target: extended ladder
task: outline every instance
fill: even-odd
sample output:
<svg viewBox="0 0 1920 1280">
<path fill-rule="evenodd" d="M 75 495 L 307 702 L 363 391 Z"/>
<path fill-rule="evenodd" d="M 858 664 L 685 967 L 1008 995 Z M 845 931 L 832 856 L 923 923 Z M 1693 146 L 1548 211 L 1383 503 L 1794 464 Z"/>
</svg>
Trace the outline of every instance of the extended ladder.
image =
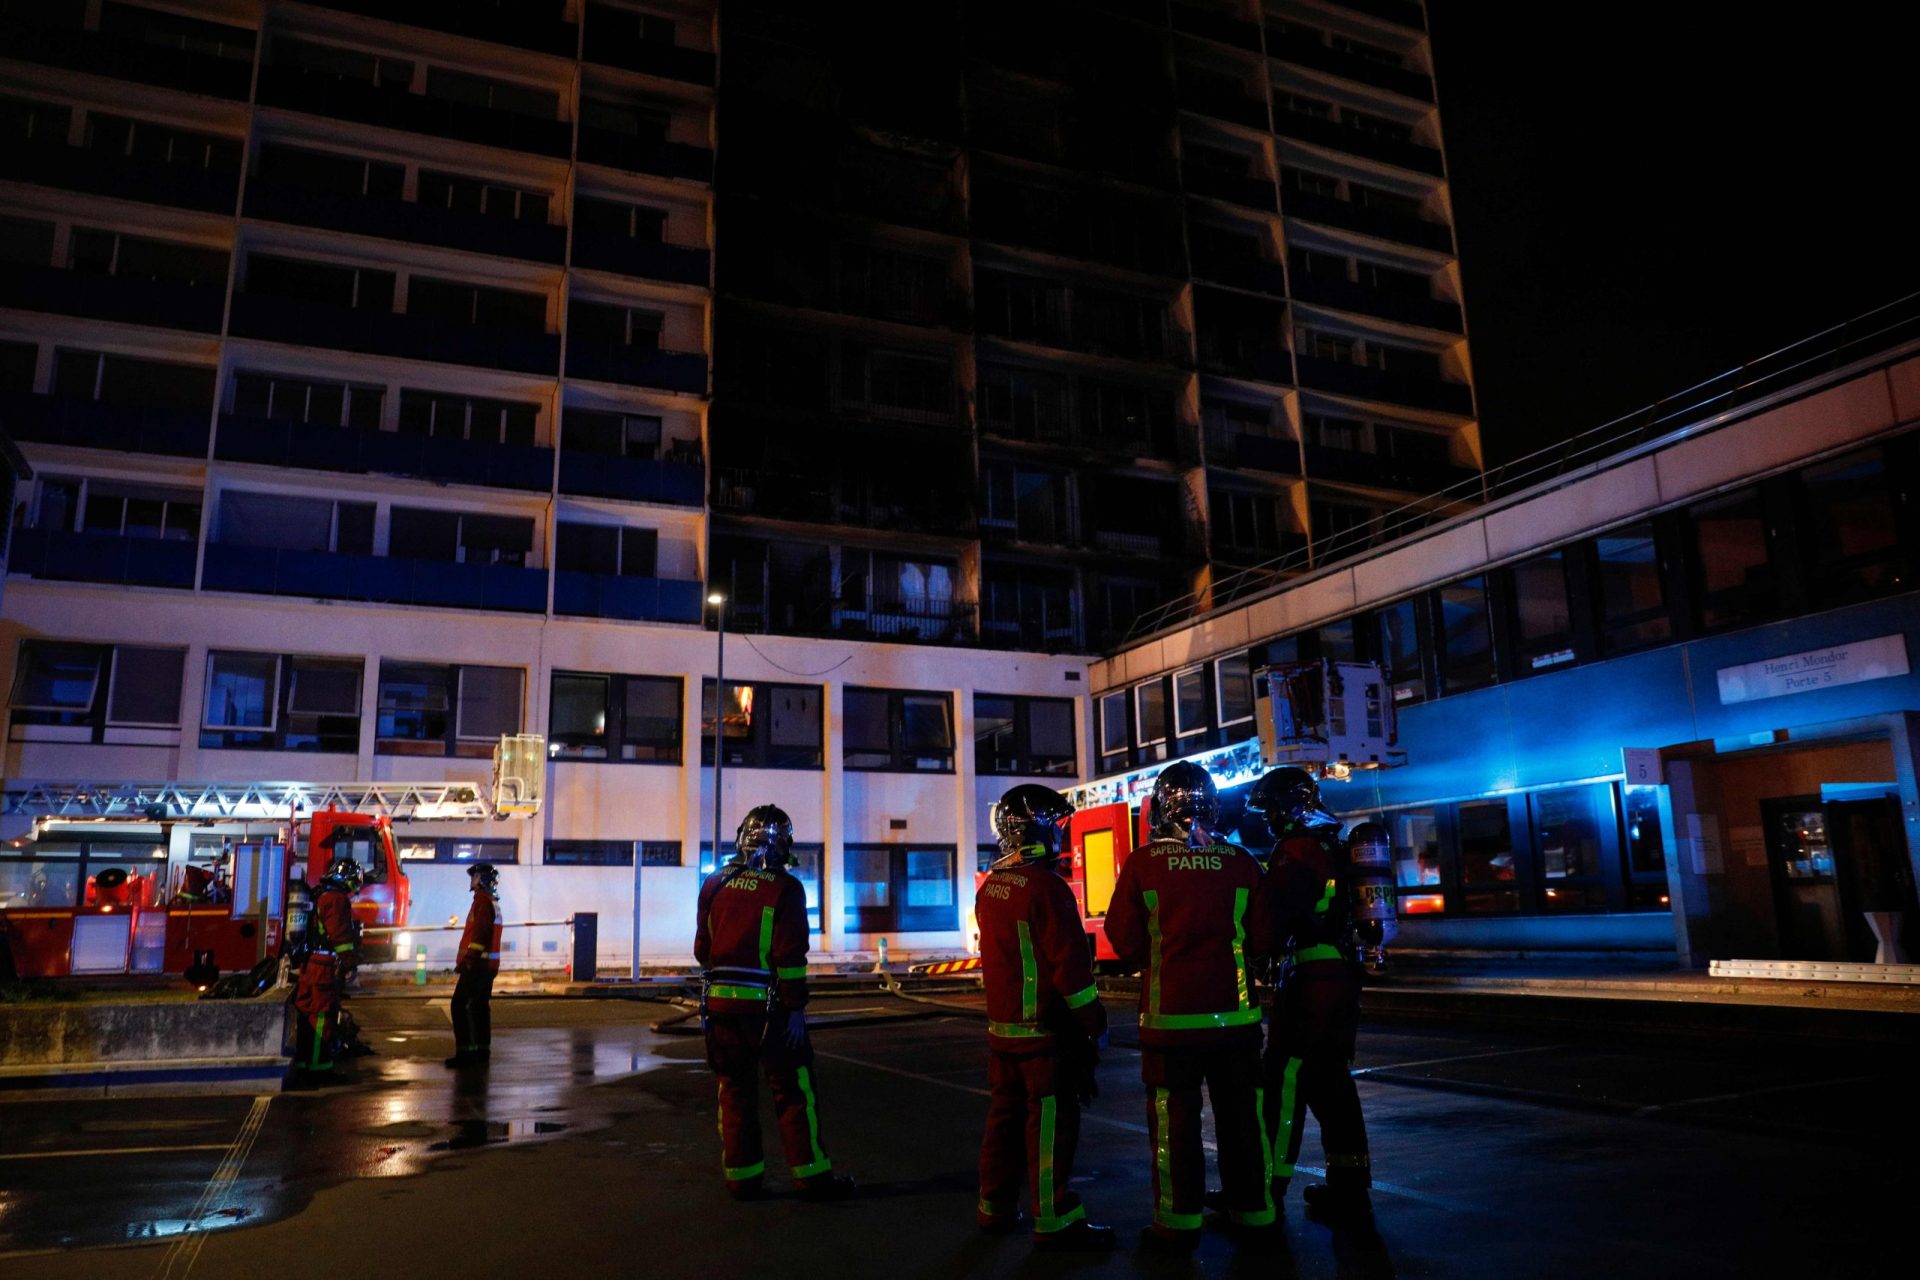
<svg viewBox="0 0 1920 1280">
<path fill-rule="evenodd" d="M 318 810 L 331 809 L 417 821 L 465 821 L 507 816 L 496 809 L 486 784 L 470 782 L 368 782 L 320 783 L 298 782 L 210 783 L 170 782 L 21 782 L 0 788 L 0 815 L 72 820 L 167 821 L 271 821 L 304 816 Z"/>
</svg>

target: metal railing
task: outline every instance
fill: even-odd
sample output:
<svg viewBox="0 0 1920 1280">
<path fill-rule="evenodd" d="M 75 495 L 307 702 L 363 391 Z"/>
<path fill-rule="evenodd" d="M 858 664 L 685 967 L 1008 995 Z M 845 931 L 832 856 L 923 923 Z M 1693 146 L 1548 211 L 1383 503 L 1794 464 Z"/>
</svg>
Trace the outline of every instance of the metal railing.
<svg viewBox="0 0 1920 1280">
<path fill-rule="evenodd" d="M 1905 343 L 1920 340 L 1920 291 L 1916 291 L 1568 438 L 1385 511 L 1375 520 L 1310 541 L 1307 545 L 1215 580 L 1210 595 L 1197 592 L 1178 597 L 1141 616 L 1113 649 L 1118 650 L 1161 631 L 1227 607 L 1273 584 L 1279 575 L 1322 569 L 1419 532 L 1464 503 L 1489 503 L 1556 480 L 1689 427 L 1717 428 L 1713 418 Z M 1819 387 L 1804 385 L 1802 394 L 1812 394 Z"/>
</svg>

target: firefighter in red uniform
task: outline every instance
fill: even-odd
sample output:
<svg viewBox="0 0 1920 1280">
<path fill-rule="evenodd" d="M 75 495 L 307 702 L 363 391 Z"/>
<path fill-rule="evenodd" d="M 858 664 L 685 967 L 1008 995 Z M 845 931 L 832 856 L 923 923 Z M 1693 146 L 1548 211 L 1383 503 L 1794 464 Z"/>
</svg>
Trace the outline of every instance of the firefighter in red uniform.
<svg viewBox="0 0 1920 1280">
<path fill-rule="evenodd" d="M 1082 1104 L 1095 1094 L 1093 1074 L 1107 1019 L 1095 985 L 1078 902 L 1058 868 L 1073 805 L 1049 787 L 1028 783 L 1009 790 L 993 807 L 990 819 L 1003 855 L 979 889 L 976 906 L 988 1017 L 990 1105 L 980 1156 L 979 1226 L 992 1232 L 1017 1227 L 1022 1176 L 1027 1184 L 1036 1247 L 1043 1249 L 1105 1249 L 1113 1246 L 1112 1228 L 1089 1223 L 1079 1198 L 1070 1189 Z"/>
<path fill-rule="evenodd" d="M 498 871 L 493 865 L 479 864 L 467 868 L 473 897 L 460 942 L 459 954 L 456 962 L 456 984 L 450 1004 L 456 1051 L 444 1064 L 454 1068 L 487 1063 L 490 1059 L 491 1028 L 490 1009 L 491 990 L 499 968 L 502 930 L 498 915 Z"/>
<path fill-rule="evenodd" d="M 812 1074 L 813 1050 L 806 1031 L 808 923 L 804 886 L 787 871 L 793 832 L 789 817 L 775 805 L 761 805 L 748 813 L 737 830 L 735 857 L 706 880 L 699 893 L 695 953 L 704 975 L 702 1010 L 708 1064 L 717 1074 L 724 1177 L 730 1194 L 739 1201 L 759 1197 L 765 1168 L 759 1120 L 757 1072 L 765 1070 L 787 1161 L 797 1190 L 807 1199 L 841 1199 L 853 1193 L 852 1179 L 835 1174 L 821 1143 L 817 1102 Z"/>
<path fill-rule="evenodd" d="M 319 1073 L 334 1067 L 329 1038 L 338 1034 L 340 1009 L 346 986 L 356 967 L 359 927 L 352 917 L 351 897 L 363 884 L 362 868 L 351 857 L 336 857 L 329 865 L 321 880 L 308 928 L 308 948 L 292 1003 L 302 1019 L 294 1064 L 302 1070 Z"/>
<path fill-rule="evenodd" d="M 1299 1153 L 1306 1110 L 1311 1109 L 1320 1126 L 1328 1173 L 1326 1183 L 1307 1186 L 1302 1195 L 1310 1214 L 1328 1221 L 1363 1222 L 1370 1218 L 1370 1156 L 1359 1096 L 1351 1075 L 1359 1015 L 1360 968 L 1351 899 L 1351 864 L 1338 820 L 1326 810 L 1313 777 L 1304 770 L 1290 767 L 1273 770 L 1254 784 L 1247 806 L 1265 813 L 1278 838 L 1269 868 L 1268 887 L 1276 950 L 1283 953 L 1282 977 L 1275 999 L 1264 1065 L 1267 1093 L 1278 1102 L 1266 1114 L 1273 1154 L 1276 1198 L 1283 1196 Z"/>
<path fill-rule="evenodd" d="M 1119 874 L 1106 920 L 1107 936 L 1123 966 L 1144 968 L 1140 997 L 1142 1076 L 1147 1087 L 1155 1201 L 1153 1224 L 1143 1232 L 1143 1247 L 1182 1252 L 1198 1245 L 1205 1189 L 1200 1090 L 1204 1082 L 1214 1113 L 1226 1225 L 1251 1245 L 1274 1244 L 1276 1212 L 1270 1194 L 1270 1153 L 1265 1141 L 1259 1061 L 1260 1009 L 1247 963 L 1270 945 L 1261 871 L 1250 853 L 1214 837 L 1210 829 L 1219 809 L 1215 784 L 1202 768 L 1177 761 L 1159 774 L 1150 800 L 1154 840 L 1128 857 Z"/>
</svg>

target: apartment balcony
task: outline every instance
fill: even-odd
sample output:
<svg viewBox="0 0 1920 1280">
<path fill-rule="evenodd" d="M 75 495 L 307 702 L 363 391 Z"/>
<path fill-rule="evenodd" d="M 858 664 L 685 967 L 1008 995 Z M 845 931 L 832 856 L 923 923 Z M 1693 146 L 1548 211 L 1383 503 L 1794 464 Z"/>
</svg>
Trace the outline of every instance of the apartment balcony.
<svg viewBox="0 0 1920 1280">
<path fill-rule="evenodd" d="M 9 18 L 0 20 L 0 46 L 6 56 L 116 80 L 125 80 L 203 95 L 245 101 L 251 81 L 251 62 L 167 47 L 101 32 L 39 24 Z M 251 44 L 252 33 L 236 27 L 235 36 Z"/>
<path fill-rule="evenodd" d="M 235 335 L 293 344 L 507 370 L 551 376 L 558 371 L 559 335 L 456 325 L 439 318 L 358 309 L 307 300 L 256 294 L 234 295 L 230 331 Z"/>
<path fill-rule="evenodd" d="M 631 239 L 626 237 L 596 236 L 576 231 L 572 249 L 572 265 L 639 278 L 706 287 L 710 278 L 710 255 L 707 249 Z"/>
<path fill-rule="evenodd" d="M 14 530 L 6 572 L 42 580 L 98 583 L 114 585 L 189 588 L 193 586 L 197 546 L 193 540 L 130 537 L 103 533 L 26 528 Z"/>
<path fill-rule="evenodd" d="M 1302 387 L 1359 398 L 1432 410 L 1465 418 L 1472 415 L 1472 395 L 1468 385 L 1435 379 L 1398 376 L 1378 370 L 1330 360 L 1301 356 L 1296 361 Z"/>
<path fill-rule="evenodd" d="M 1092 549 L 1112 555 L 1158 557 L 1166 551 L 1168 539 L 1162 533 L 1096 529 L 1090 535 L 1087 542 Z"/>
<path fill-rule="evenodd" d="M 9 154 L 11 179 L 85 194 L 230 215 L 235 203 L 239 176 L 237 170 L 211 170 L 147 161 L 114 153 L 56 143 L 32 142 L 16 146 Z"/>
<path fill-rule="evenodd" d="M 1037 617 L 1023 614 L 1011 616 L 986 614 L 983 610 L 981 621 L 981 643 L 992 648 L 1052 653 L 1075 653 L 1086 651 L 1079 617 L 1071 615 L 1059 618 Z"/>
<path fill-rule="evenodd" d="M 1341 7 L 1363 12 L 1418 32 L 1425 32 L 1424 15 L 1419 5 L 1402 0 L 1339 0 Z"/>
<path fill-rule="evenodd" d="M 215 443 L 215 457 L 225 461 L 336 472 L 392 475 L 544 493 L 551 489 L 553 452 L 550 448 L 463 441 L 379 429 L 332 426 L 222 414 Z"/>
<path fill-rule="evenodd" d="M 1285 298 L 1288 292 L 1287 273 L 1281 265 L 1256 258 L 1233 258 L 1219 257 L 1202 252 L 1194 255 L 1193 272 L 1196 278 L 1223 285 L 1264 293 L 1277 298 Z"/>
<path fill-rule="evenodd" d="M 1281 136 L 1435 177 L 1442 176 L 1444 171 L 1440 152 L 1436 149 L 1363 131 L 1359 129 L 1289 111 L 1277 111 L 1273 131 Z"/>
<path fill-rule="evenodd" d="M 704 591 L 700 581 L 631 577 L 561 570 L 554 573 L 554 614 L 561 615 L 636 621 L 700 623 Z"/>
<path fill-rule="evenodd" d="M 1292 277 L 1292 295 L 1298 301 L 1459 334 L 1464 332 L 1461 310 L 1457 304 L 1414 294 L 1399 294 L 1372 289 L 1356 283 L 1300 271 Z"/>
<path fill-rule="evenodd" d="M 0 421 L 15 440 L 98 449 L 119 453 L 205 458 L 211 408 L 186 410 L 69 399 L 24 393 L 0 395 Z"/>
<path fill-rule="evenodd" d="M 1277 541 L 1263 541 L 1257 544 L 1238 544 L 1216 535 L 1210 546 L 1210 558 L 1228 565 L 1247 566 L 1259 565 L 1283 557 L 1298 557 L 1304 565 L 1308 539 L 1305 534 L 1284 529 L 1279 533 Z"/>
<path fill-rule="evenodd" d="M 1450 254 L 1454 251 L 1452 229 L 1446 224 L 1408 217 L 1323 196 L 1288 190 L 1284 197 L 1282 213 L 1286 216 Z"/>
<path fill-rule="evenodd" d="M 1282 32 L 1270 27 L 1267 34 L 1267 54 L 1272 57 L 1429 103 L 1433 102 L 1433 86 L 1431 78 L 1423 74 L 1329 47 L 1313 36 Z"/>
<path fill-rule="evenodd" d="M 710 52 L 683 47 L 667 41 L 642 39 L 625 31 L 597 29 L 597 24 L 589 12 L 582 53 L 587 62 L 708 87 L 715 83 L 715 56 Z"/>
<path fill-rule="evenodd" d="M 1079 532 L 1072 520 L 1063 517 L 1056 519 L 1034 518 L 1014 520 L 979 519 L 978 524 L 981 541 L 992 544 L 1019 544 L 1030 547 L 1074 548 L 1081 545 Z"/>
<path fill-rule="evenodd" d="M 268 65 L 261 69 L 258 95 L 260 104 L 381 127 L 562 158 L 570 154 L 572 138 L 572 123 L 470 105 L 303 71 L 297 68 Z"/>
<path fill-rule="evenodd" d="M 702 354 L 624 346 L 598 345 L 575 339 L 569 343 L 566 360 L 566 375 L 570 377 L 648 387 L 694 395 L 706 395 L 708 359 Z"/>
<path fill-rule="evenodd" d="M 579 132 L 578 157 L 581 161 L 636 172 L 706 183 L 712 180 L 713 154 L 711 150 L 683 143 L 665 141 L 583 126 Z"/>
<path fill-rule="evenodd" d="M 1298 442 L 1290 438 L 1260 435 L 1223 429 L 1210 429 L 1206 436 L 1208 465 L 1237 470 L 1256 470 L 1288 475 L 1300 475 L 1301 459 Z"/>
<path fill-rule="evenodd" d="M 1256 24 L 1232 18 L 1208 6 L 1184 3 L 1174 0 L 1170 7 L 1173 28 L 1179 31 L 1251 50 L 1260 49 L 1260 29 Z"/>
<path fill-rule="evenodd" d="M 563 4 L 530 2 L 513 5 L 476 4 L 471 0 L 413 0 L 397 5 L 388 0 L 308 0 L 322 7 L 572 59 L 576 48 L 576 27 L 557 18 Z"/>
<path fill-rule="evenodd" d="M 879 601 L 836 604 L 832 610 L 831 635 L 875 639 L 888 641 L 951 644 L 971 644 L 976 638 L 976 606 L 972 600 L 931 598 L 917 601 Z"/>
<path fill-rule="evenodd" d="M 1187 192 L 1271 213 L 1277 209 L 1273 180 L 1263 176 L 1236 175 L 1191 165 L 1183 171 L 1183 184 Z"/>
<path fill-rule="evenodd" d="M 1473 469 L 1425 459 L 1403 458 L 1309 444 L 1305 448 L 1307 475 L 1314 480 L 1326 480 L 1425 495 L 1436 493 L 1475 478 L 1478 473 Z"/>
<path fill-rule="evenodd" d="M 1265 132 L 1268 127 L 1268 104 L 1264 99 L 1254 98 L 1243 91 L 1237 92 L 1206 84 L 1195 84 L 1181 86 L 1177 100 L 1181 107 L 1199 114 Z"/>
<path fill-rule="evenodd" d="M 1201 330 L 1200 363 L 1202 370 L 1231 377 L 1255 380 L 1278 386 L 1293 386 L 1294 382 L 1291 353 L 1276 339 L 1261 341 L 1257 339 L 1242 340 L 1231 334 L 1224 340 L 1210 341 L 1205 327 Z"/>
<path fill-rule="evenodd" d="M 202 585 L 208 590 L 423 606 L 540 613 L 545 611 L 547 574 L 544 569 L 485 565 L 210 543 L 206 548 Z"/>
<path fill-rule="evenodd" d="M 115 322 L 215 333 L 220 330 L 224 288 L 212 285 L 199 287 L 96 274 L 76 270 L 17 264 L 0 264 L 0 306 Z"/>
<path fill-rule="evenodd" d="M 1010 421 L 981 418 L 980 431 L 984 437 L 1130 458 L 1147 457 L 1189 464 L 1198 456 L 1192 429 L 1173 421 L 1156 423 L 1142 429 L 1135 423 L 1115 424 L 1112 430 L 1076 421 L 1065 415 L 1023 415 Z"/>
<path fill-rule="evenodd" d="M 562 494 L 692 507 L 700 507 L 705 500 L 705 468 L 699 461 L 659 460 L 624 457 L 563 449 L 560 457 L 559 490 Z"/>
<path fill-rule="evenodd" d="M 1190 335 L 1170 325 L 1124 332 L 1117 326 L 1095 324 L 1083 316 L 1053 314 L 1030 319 L 1013 320 L 987 315 L 978 320 L 980 335 L 1051 347 L 1092 355 L 1185 368 L 1192 367 Z"/>
<path fill-rule="evenodd" d="M 850 526 L 938 536 L 972 537 L 976 525 L 969 496 L 852 477 L 839 478 L 748 468 L 716 468 L 712 507 L 717 512 L 834 526 Z"/>
<path fill-rule="evenodd" d="M 433 208 L 405 201 L 325 192 L 269 183 L 256 178 L 248 183 L 244 207 L 246 217 L 346 232 L 359 235 L 555 264 L 564 261 L 566 228 L 541 222 L 526 222 Z"/>
</svg>

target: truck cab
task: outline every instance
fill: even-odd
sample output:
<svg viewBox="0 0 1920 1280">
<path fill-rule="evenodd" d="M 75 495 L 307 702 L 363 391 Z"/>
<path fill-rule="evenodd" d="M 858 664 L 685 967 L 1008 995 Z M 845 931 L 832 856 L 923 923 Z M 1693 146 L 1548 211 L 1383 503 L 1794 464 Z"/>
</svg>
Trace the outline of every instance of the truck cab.
<svg viewBox="0 0 1920 1280">
<path fill-rule="evenodd" d="M 365 884 L 352 900 L 354 918 L 363 926 L 395 927 L 406 924 L 410 905 L 410 883 L 399 860 L 390 818 L 327 809 L 315 811 L 308 821 L 304 863 L 306 882 L 316 887 L 330 862 L 339 857 L 349 857 L 362 867 Z M 362 958 L 373 963 L 393 958 L 394 946 L 388 935 L 364 940 L 360 949 Z"/>
</svg>

